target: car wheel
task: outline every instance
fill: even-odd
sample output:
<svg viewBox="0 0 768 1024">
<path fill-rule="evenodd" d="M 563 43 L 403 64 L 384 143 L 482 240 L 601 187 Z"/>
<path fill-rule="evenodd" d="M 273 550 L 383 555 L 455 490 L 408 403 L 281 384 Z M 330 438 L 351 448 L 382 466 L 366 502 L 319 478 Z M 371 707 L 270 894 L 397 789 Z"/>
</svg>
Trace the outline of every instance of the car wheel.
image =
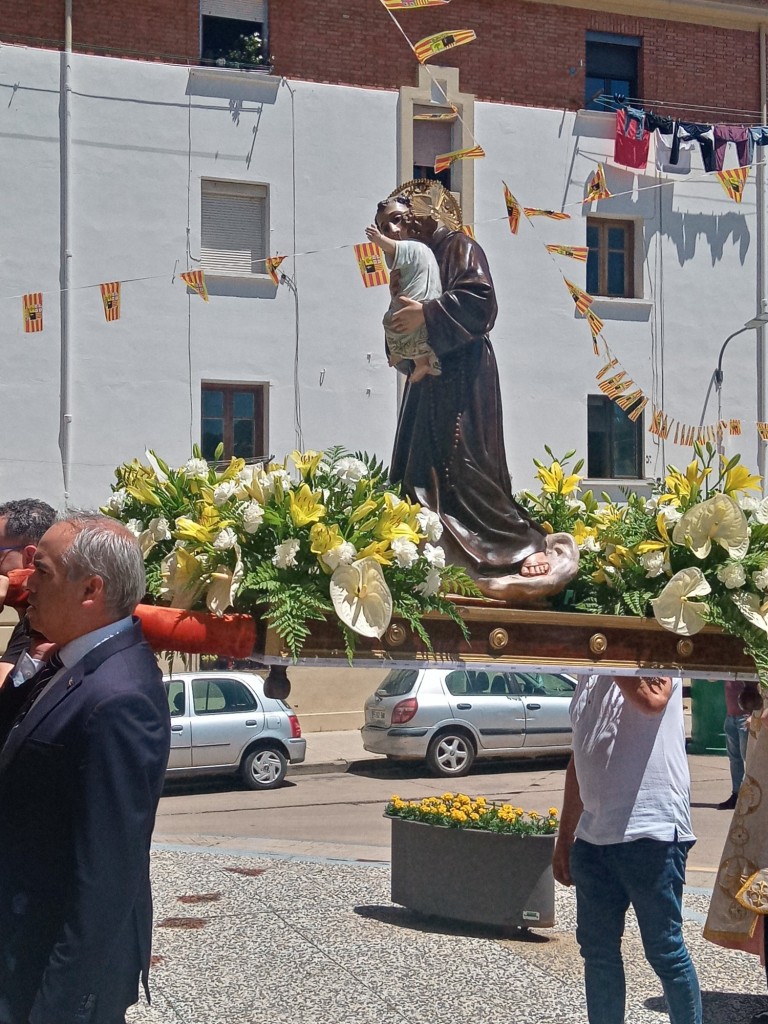
<svg viewBox="0 0 768 1024">
<path fill-rule="evenodd" d="M 275 788 L 281 784 L 287 772 L 287 760 L 284 754 L 278 749 L 271 747 L 269 748 L 261 748 L 253 751 L 245 757 L 241 767 L 243 781 L 248 788 L 256 790 L 262 790 Z"/>
<path fill-rule="evenodd" d="M 466 775 L 470 770 L 475 759 L 475 750 L 472 742 L 466 734 L 446 732 L 434 738 L 429 745 L 427 756 L 427 762 L 430 769 L 436 775 L 447 777 L 460 777 Z"/>
</svg>

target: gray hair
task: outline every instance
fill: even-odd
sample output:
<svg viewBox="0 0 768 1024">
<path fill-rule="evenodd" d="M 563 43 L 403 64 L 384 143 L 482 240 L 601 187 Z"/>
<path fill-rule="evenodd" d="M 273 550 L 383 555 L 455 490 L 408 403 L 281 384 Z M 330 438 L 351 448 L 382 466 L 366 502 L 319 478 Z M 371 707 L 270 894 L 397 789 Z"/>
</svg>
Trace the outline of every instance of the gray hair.
<svg viewBox="0 0 768 1024">
<path fill-rule="evenodd" d="M 50 505 L 38 499 L 32 498 L 26 498 L 0 503 L 0 519 L 5 520 L 4 532 L 10 539 L 19 541 L 24 544 L 37 544 L 45 532 L 52 526 L 56 519 L 56 512 Z"/>
<path fill-rule="evenodd" d="M 131 614 L 146 592 L 144 560 L 136 538 L 125 526 L 111 517 L 89 512 L 67 513 L 60 521 L 69 525 L 75 534 L 72 544 L 62 553 L 61 562 L 69 579 L 77 579 L 92 575 L 98 576 L 103 580 L 105 602 L 109 610 L 121 617 Z"/>
</svg>

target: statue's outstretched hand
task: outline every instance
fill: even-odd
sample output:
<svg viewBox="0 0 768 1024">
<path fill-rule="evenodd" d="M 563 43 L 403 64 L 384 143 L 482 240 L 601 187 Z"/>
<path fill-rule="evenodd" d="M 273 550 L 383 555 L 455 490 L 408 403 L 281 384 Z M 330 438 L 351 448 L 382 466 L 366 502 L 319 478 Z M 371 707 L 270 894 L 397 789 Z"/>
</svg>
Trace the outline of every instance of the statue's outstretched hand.
<svg viewBox="0 0 768 1024">
<path fill-rule="evenodd" d="M 402 307 L 393 314 L 391 320 L 391 329 L 397 333 L 412 333 L 425 323 L 422 303 L 418 301 L 401 295 Z"/>
</svg>

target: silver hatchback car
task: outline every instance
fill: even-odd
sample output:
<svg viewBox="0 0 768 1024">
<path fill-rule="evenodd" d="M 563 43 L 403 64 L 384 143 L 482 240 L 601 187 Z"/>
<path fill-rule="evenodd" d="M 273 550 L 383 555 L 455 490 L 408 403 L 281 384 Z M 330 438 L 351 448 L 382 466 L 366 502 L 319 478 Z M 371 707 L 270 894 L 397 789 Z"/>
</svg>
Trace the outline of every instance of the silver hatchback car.
<svg viewBox="0 0 768 1024">
<path fill-rule="evenodd" d="M 257 791 L 278 787 L 285 777 L 288 763 L 299 763 L 305 760 L 306 745 L 297 716 L 285 702 L 264 696 L 262 676 L 249 672 L 202 671 L 195 673 L 180 673 L 164 678 L 171 716 L 171 748 L 166 778 L 239 772 L 246 786 Z"/>
<path fill-rule="evenodd" d="M 448 777 L 460 777 L 468 773 L 476 758 L 555 755 L 568 753 L 571 748 L 571 726 L 569 710 L 576 682 L 571 676 L 531 671 L 517 671 L 423 668 L 391 670 L 380 687 L 365 703 L 365 724 L 361 729 L 364 749 L 400 760 L 425 760 L 433 774 Z"/>
</svg>

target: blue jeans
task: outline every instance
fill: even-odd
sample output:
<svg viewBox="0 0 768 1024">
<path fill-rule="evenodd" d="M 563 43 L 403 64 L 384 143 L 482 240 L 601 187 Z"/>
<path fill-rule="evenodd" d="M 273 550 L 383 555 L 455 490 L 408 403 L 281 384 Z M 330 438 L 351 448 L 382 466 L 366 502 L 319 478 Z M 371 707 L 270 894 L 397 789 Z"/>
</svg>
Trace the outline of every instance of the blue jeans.
<svg viewBox="0 0 768 1024">
<path fill-rule="evenodd" d="M 735 716 L 727 715 L 724 722 L 724 731 L 732 784 L 732 792 L 737 794 L 743 780 L 749 730 L 749 715 L 743 715 Z"/>
<path fill-rule="evenodd" d="M 689 842 L 665 842 L 649 839 L 599 846 L 577 839 L 572 847 L 570 865 L 577 896 L 577 937 L 585 967 L 585 990 L 590 1024 L 625 1024 L 625 978 L 621 947 L 626 912 L 631 903 L 635 911 L 647 960 L 661 980 L 672 1024 L 702 1024 L 702 1011 L 699 983 L 682 936 L 682 897 Z"/>
</svg>

